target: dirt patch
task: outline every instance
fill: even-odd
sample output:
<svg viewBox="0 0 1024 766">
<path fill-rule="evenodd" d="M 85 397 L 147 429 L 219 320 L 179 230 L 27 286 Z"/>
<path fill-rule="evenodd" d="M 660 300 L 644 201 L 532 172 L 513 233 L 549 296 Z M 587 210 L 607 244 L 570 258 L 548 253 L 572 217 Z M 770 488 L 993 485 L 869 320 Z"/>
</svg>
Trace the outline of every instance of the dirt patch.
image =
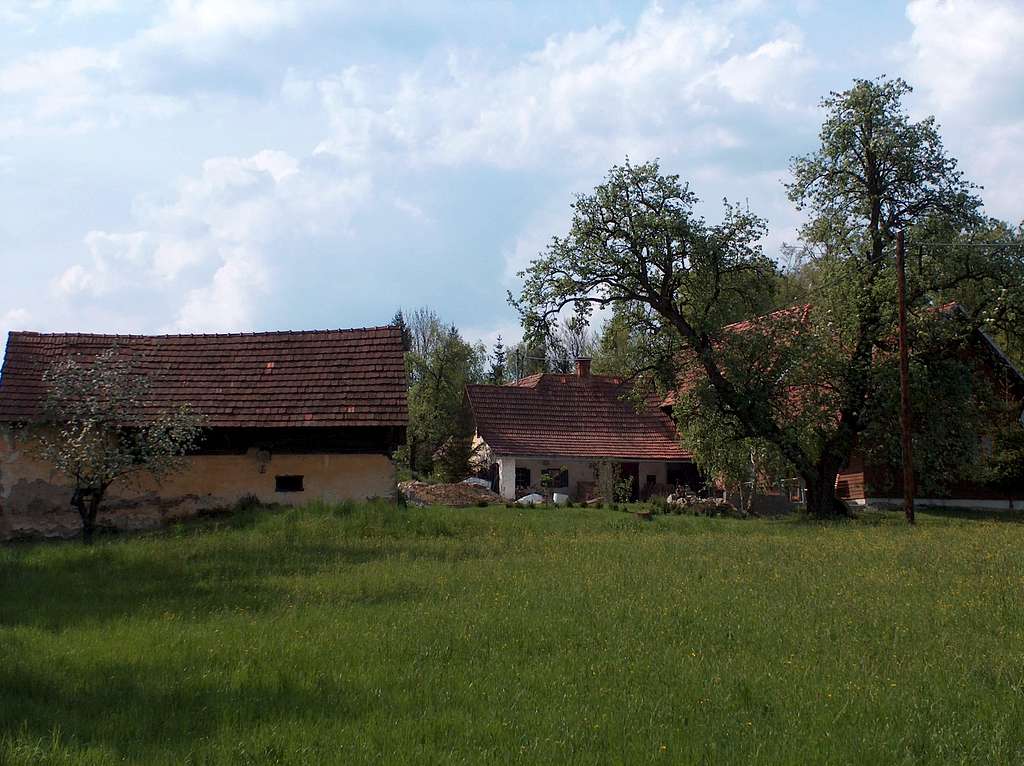
<svg viewBox="0 0 1024 766">
<path fill-rule="evenodd" d="M 413 481 L 399 482 L 399 490 L 408 503 L 416 505 L 441 505 L 453 507 L 467 507 L 478 506 L 482 504 L 503 504 L 504 500 L 500 495 L 486 488 L 470 484 L 461 483 L 447 484 L 430 484 Z"/>
</svg>

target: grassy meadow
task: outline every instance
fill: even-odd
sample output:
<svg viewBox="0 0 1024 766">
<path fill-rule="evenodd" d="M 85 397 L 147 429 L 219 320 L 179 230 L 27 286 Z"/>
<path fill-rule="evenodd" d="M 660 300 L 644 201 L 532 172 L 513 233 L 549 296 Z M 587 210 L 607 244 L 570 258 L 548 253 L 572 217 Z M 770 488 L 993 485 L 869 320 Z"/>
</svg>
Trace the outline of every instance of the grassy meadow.
<svg viewBox="0 0 1024 766">
<path fill-rule="evenodd" d="M 1018 520 L 980 520 L 922 514 L 918 528 L 906 529 L 897 514 L 869 514 L 858 521 L 821 525 L 795 519 L 767 521 L 662 516 L 648 523 L 614 510 L 400 509 L 380 506 L 251 511 L 150 535 L 102 539 L 90 549 L 73 542 L 0 546 L 0 764 L 631 763 L 1024 763 L 1024 525 Z"/>
</svg>

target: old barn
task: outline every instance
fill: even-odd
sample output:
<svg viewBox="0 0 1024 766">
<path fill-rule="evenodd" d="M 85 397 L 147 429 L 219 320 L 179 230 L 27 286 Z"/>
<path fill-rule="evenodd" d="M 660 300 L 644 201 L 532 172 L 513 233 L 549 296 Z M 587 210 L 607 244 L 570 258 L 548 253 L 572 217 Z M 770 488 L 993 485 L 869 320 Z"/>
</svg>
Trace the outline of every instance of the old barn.
<svg viewBox="0 0 1024 766">
<path fill-rule="evenodd" d="M 204 417 L 206 429 L 200 450 L 188 457 L 186 469 L 159 484 L 144 478 L 138 485 L 116 484 L 110 489 L 106 521 L 121 526 L 141 526 L 231 505 L 243 498 L 288 504 L 319 498 L 326 501 L 391 496 L 395 493 L 395 469 L 390 456 L 404 442 L 407 419 L 404 359 L 401 332 L 393 326 L 353 330 L 164 336 L 10 333 L 0 383 L 0 536 L 73 534 L 81 524 L 70 504 L 69 481 L 33 456 L 32 443 L 46 395 L 43 372 L 57 359 L 70 355 L 84 362 L 115 346 L 148 381 L 147 409 L 155 413 L 187 402 Z"/>
</svg>

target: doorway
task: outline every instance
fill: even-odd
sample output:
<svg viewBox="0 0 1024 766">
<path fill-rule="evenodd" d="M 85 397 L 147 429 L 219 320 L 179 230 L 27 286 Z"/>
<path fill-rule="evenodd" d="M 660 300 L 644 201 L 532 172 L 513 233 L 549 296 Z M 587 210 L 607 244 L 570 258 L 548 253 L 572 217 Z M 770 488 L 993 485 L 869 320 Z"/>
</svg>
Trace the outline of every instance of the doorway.
<svg viewBox="0 0 1024 766">
<path fill-rule="evenodd" d="M 621 476 L 622 480 L 630 479 L 630 493 L 629 498 L 631 502 L 635 502 L 639 500 L 640 486 L 640 480 L 639 463 L 624 463 L 620 464 Z"/>
</svg>

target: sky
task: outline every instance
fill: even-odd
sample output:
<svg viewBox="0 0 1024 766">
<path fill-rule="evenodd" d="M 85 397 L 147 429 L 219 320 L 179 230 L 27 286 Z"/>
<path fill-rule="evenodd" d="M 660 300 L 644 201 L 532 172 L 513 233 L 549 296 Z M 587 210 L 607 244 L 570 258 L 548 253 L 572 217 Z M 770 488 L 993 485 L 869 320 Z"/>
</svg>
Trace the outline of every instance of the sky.
<svg viewBox="0 0 1024 766">
<path fill-rule="evenodd" d="M 796 1 L 672 2 L 423 0 L 369 3 L 357 0 L 0 0 L 0 330 L 161 333 L 333 328 L 387 324 L 398 307 L 430 306 L 472 340 L 517 339 L 520 328 L 505 296 L 551 236 L 566 233 L 573 196 L 593 189 L 613 163 L 659 158 L 664 171 L 679 174 L 701 198 L 700 211 L 714 223 L 724 198 L 749 206 L 769 220 L 766 253 L 794 240 L 801 217 L 784 195 L 789 159 L 815 149 L 822 95 L 846 88 L 855 77 L 902 76 L 916 89 L 907 104 L 914 118 L 936 115 L 948 150 L 982 191 L 988 214 L 1016 223 L 1024 217 L 1024 0 Z"/>
</svg>

